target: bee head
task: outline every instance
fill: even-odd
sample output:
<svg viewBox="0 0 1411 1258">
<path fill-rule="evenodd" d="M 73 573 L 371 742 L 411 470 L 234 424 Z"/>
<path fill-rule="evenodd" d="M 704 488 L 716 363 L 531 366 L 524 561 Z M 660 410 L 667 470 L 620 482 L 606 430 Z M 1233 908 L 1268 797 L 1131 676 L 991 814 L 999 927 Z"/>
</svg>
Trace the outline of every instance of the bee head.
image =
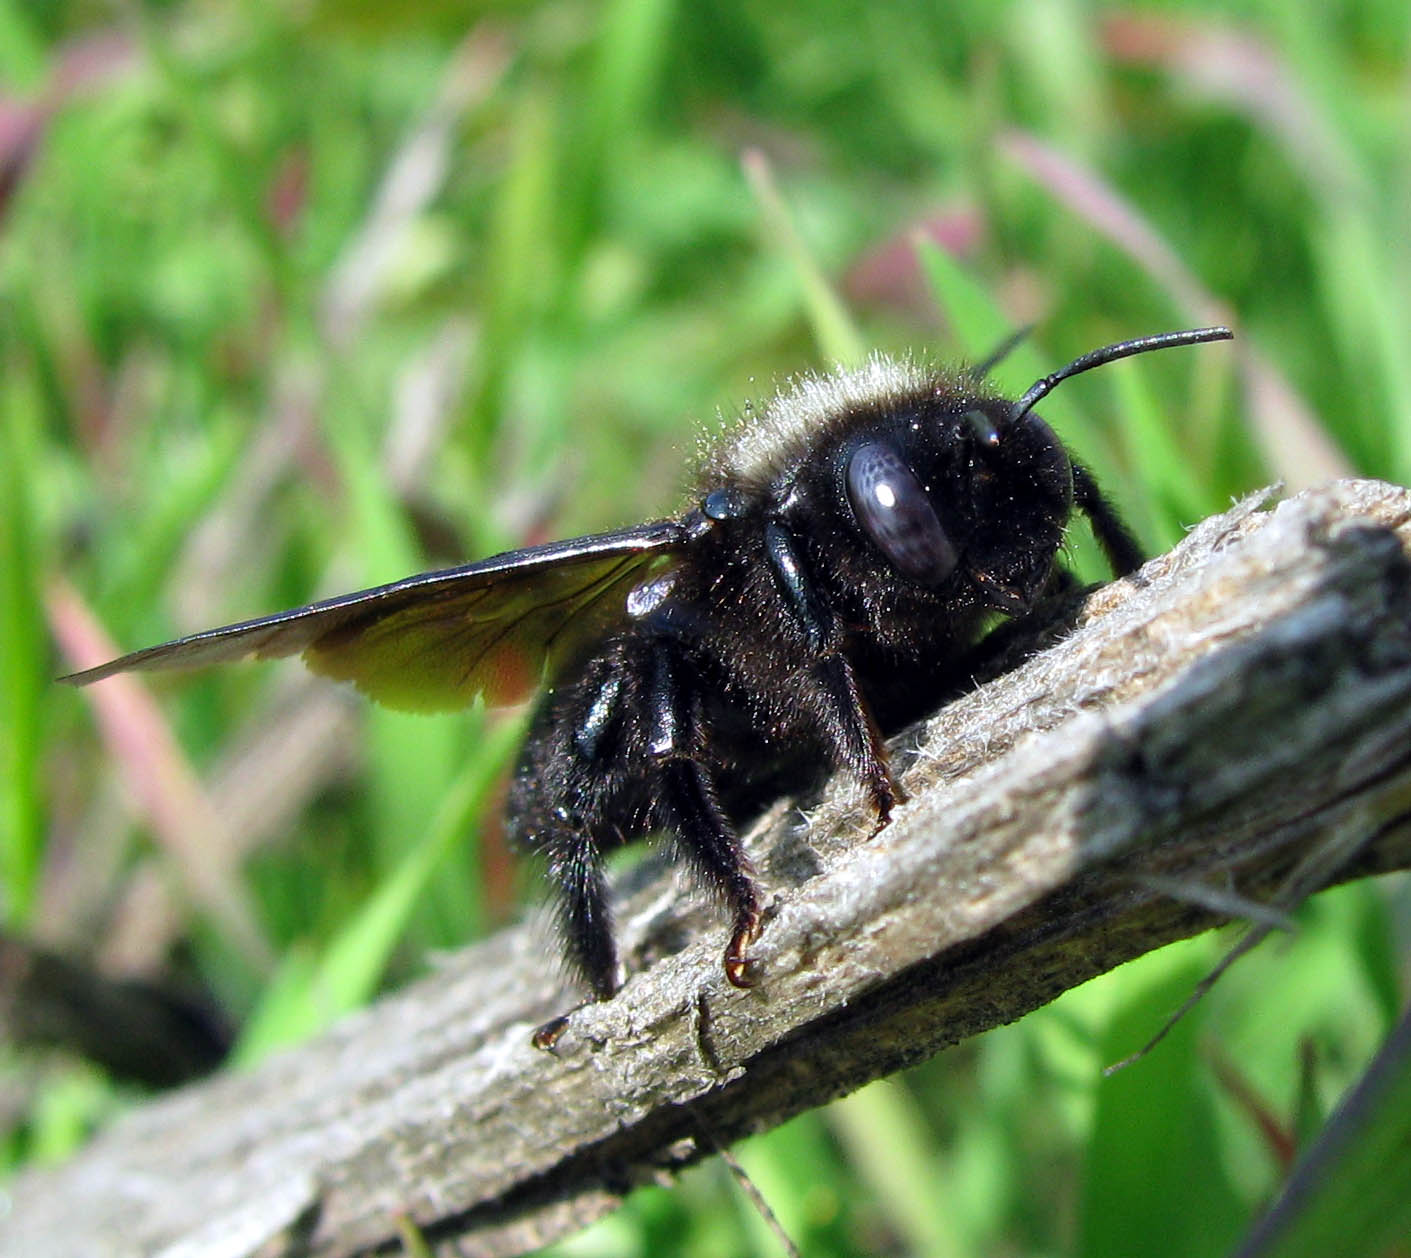
<svg viewBox="0 0 1411 1258">
<path fill-rule="evenodd" d="M 895 573 L 920 586 L 939 589 L 963 582 L 981 604 L 1015 615 L 1028 609 L 1045 586 L 1075 502 L 1075 467 L 1066 447 L 1032 408 L 1063 380 L 1104 363 L 1153 349 L 1230 338 L 1227 328 L 1210 328 L 1171 333 L 1119 343 L 1091 352 L 1036 382 L 1017 402 L 973 395 L 946 385 L 897 414 L 886 430 L 862 439 L 847 450 L 842 470 L 845 496 L 857 527 Z M 1092 516 L 1095 503 L 1104 513 L 1104 521 L 1093 518 L 1110 556 L 1134 549 L 1124 531 L 1117 539 L 1101 535 L 1109 512 L 1086 473 L 1080 470 L 1087 493 L 1079 495 L 1078 505 Z"/>
</svg>

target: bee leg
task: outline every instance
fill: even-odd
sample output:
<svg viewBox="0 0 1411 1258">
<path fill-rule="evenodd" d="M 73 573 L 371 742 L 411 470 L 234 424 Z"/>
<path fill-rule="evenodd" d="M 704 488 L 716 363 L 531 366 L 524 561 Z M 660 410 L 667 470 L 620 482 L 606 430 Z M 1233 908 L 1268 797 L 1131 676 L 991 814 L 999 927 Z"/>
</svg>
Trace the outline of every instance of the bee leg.
<svg viewBox="0 0 1411 1258">
<path fill-rule="evenodd" d="M 568 1025 L 571 1012 L 550 1019 L 536 1028 L 531 1037 L 531 1044 L 542 1051 L 552 1052 Z"/>
<path fill-rule="evenodd" d="M 1096 537 L 1115 575 L 1119 577 L 1127 575 L 1139 568 L 1145 559 L 1141 546 L 1117 510 L 1102 492 L 1091 472 L 1083 464 L 1073 461 L 1072 472 L 1075 505 L 1087 516 Z"/>
<path fill-rule="evenodd" d="M 613 936 L 611 915 L 598 847 L 591 834 L 578 829 L 564 828 L 553 833 L 542 846 L 547 858 L 547 871 L 556 889 L 559 927 L 571 968 L 585 980 L 597 1000 L 610 999 L 617 989 L 617 955 Z"/>
<path fill-rule="evenodd" d="M 815 686 L 802 698 L 810 707 L 836 764 L 847 767 L 868 787 L 878 818 L 877 831 L 888 823 L 892 809 L 903 797 L 889 770 L 885 747 L 875 721 L 858 686 L 850 662 L 836 649 L 837 637 L 833 614 L 809 573 L 797 540 L 783 521 L 771 520 L 765 526 L 765 553 L 785 603 L 818 659 L 811 670 Z"/>
<path fill-rule="evenodd" d="M 569 969 L 586 982 L 596 1000 L 607 1000 L 616 992 L 617 958 L 599 850 L 590 833 L 565 827 L 555 830 L 538 844 L 547 857 L 547 872 L 556 889 L 558 926 Z M 566 1029 L 573 1009 L 540 1025 L 532 1034 L 533 1046 L 550 1052 Z"/>
<path fill-rule="evenodd" d="M 662 766 L 657 809 L 663 826 L 670 830 L 701 881 L 734 913 L 733 932 L 724 955 L 725 976 L 736 987 L 751 987 L 754 983 L 746 950 L 758 936 L 761 917 L 758 893 L 747 854 L 721 808 L 711 779 L 702 765 L 690 759 L 672 759 Z"/>
<path fill-rule="evenodd" d="M 858 686 L 851 663 L 841 654 L 832 654 L 819 659 L 812 671 L 818 686 L 815 696 L 817 718 L 836 761 L 850 770 L 869 790 L 878 819 L 874 834 L 888 824 L 892 810 L 905 797 L 890 771 L 886 748 L 877 725 Z"/>
<path fill-rule="evenodd" d="M 656 764 L 655 818 L 659 826 L 674 835 L 680 852 L 684 855 L 700 879 L 734 914 L 733 932 L 724 957 L 725 975 L 734 986 L 751 987 L 750 960 L 744 952 L 758 935 L 760 920 L 759 898 L 748 856 L 721 806 L 713 780 L 699 758 L 702 745 L 699 697 L 686 679 L 690 671 L 673 640 L 665 636 L 653 645 L 649 699 L 648 753 Z"/>
</svg>

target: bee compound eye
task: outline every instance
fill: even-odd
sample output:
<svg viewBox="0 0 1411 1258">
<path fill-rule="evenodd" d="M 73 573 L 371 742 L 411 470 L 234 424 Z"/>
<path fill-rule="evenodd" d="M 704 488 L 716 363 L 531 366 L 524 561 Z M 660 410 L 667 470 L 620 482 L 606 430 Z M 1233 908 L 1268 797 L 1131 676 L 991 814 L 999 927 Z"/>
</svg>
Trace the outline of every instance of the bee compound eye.
<svg viewBox="0 0 1411 1258">
<path fill-rule="evenodd" d="M 858 447 L 849 458 L 846 475 L 847 491 L 854 513 L 865 532 L 896 571 L 922 584 L 936 585 L 945 580 L 959 563 L 956 549 L 946 534 L 921 483 L 894 448 L 882 442 L 869 442 Z"/>
</svg>

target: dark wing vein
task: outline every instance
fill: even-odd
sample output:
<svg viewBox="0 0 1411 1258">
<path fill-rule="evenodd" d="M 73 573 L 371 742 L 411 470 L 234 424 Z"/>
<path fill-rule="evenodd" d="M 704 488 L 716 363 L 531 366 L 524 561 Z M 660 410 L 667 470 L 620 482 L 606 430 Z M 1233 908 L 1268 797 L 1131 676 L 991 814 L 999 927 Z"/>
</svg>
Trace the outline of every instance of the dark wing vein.
<svg viewBox="0 0 1411 1258">
<path fill-rule="evenodd" d="M 689 539 L 684 525 L 668 520 L 502 554 L 475 564 L 406 578 L 402 581 L 194 635 L 142 650 L 61 680 L 83 685 L 123 671 L 186 668 L 247 658 L 267 658 L 300 653 L 313 671 L 352 683 L 378 701 L 419 711 L 465 706 L 480 694 L 493 703 L 518 701 L 585 639 L 623 614 L 623 604 L 613 599 L 660 557 L 679 552 Z"/>
<path fill-rule="evenodd" d="M 531 614 L 540 616 L 564 604 L 569 604 L 561 616 L 556 617 L 549 631 L 545 634 L 543 645 L 546 660 L 553 660 L 562 653 L 565 640 L 576 643 L 580 640 L 584 627 L 581 618 L 587 608 L 607 595 L 628 576 L 635 578 L 640 564 L 624 561 L 594 579 L 592 583 L 579 591 L 572 591 L 559 598 L 541 603 L 534 608 Z M 481 651 L 482 656 L 493 650 L 515 629 L 515 625 L 506 625 Z"/>
</svg>

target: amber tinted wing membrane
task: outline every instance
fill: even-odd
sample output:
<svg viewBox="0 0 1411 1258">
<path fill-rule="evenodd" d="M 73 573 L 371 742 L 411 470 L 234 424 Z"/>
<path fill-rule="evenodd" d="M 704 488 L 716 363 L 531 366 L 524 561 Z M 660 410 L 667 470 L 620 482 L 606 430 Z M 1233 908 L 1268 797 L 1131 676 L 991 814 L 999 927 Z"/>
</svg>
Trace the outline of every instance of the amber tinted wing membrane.
<svg viewBox="0 0 1411 1258">
<path fill-rule="evenodd" d="M 514 702 L 528 695 L 542 677 L 586 638 L 620 617 L 627 592 L 657 557 L 680 549 L 688 539 L 683 524 L 661 520 L 612 532 L 508 552 L 471 565 L 425 574 L 277 614 L 199 633 L 125 656 L 61 679 L 80 686 L 128 670 L 184 669 L 237 660 L 283 657 L 301 652 L 312 671 L 352 683 L 375 700 L 406 710 L 446 710 L 466 706 L 479 694 L 492 704 Z"/>
</svg>

